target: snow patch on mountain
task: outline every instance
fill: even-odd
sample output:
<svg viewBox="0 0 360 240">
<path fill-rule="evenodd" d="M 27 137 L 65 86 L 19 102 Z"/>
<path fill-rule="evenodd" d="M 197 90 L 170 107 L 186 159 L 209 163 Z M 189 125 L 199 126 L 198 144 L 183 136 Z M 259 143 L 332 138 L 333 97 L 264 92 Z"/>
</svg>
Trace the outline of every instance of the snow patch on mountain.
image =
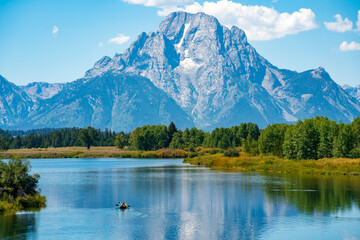
<svg viewBox="0 0 360 240">
<path fill-rule="evenodd" d="M 292 115 L 287 111 L 283 108 L 281 108 L 283 112 L 281 113 L 283 113 L 283 117 L 289 122 L 296 122 L 298 119 Z"/>
<path fill-rule="evenodd" d="M 185 38 L 185 36 L 189 28 L 190 24 L 191 23 L 185 23 L 184 27 L 183 34 L 178 44 L 175 44 L 175 47 L 178 49 L 182 46 Z"/>
<path fill-rule="evenodd" d="M 189 71 L 189 70 L 193 70 L 197 68 L 200 68 L 203 64 L 196 63 L 193 59 L 189 58 L 185 58 L 184 60 L 180 61 L 180 66 Z"/>
<path fill-rule="evenodd" d="M 308 101 L 312 96 L 313 98 L 313 94 L 302 94 L 301 97 L 304 102 Z"/>
</svg>

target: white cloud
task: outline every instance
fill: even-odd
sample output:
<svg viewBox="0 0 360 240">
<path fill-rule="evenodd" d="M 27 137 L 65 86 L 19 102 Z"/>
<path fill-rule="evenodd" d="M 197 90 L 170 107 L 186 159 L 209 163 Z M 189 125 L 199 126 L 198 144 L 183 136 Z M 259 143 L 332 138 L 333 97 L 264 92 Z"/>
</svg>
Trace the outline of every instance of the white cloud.
<svg viewBox="0 0 360 240">
<path fill-rule="evenodd" d="M 109 39 L 109 41 L 107 42 L 111 43 L 118 44 L 120 45 L 126 43 L 128 40 L 129 42 L 130 37 L 128 36 L 123 35 L 125 34 L 117 34 L 117 36 L 113 38 Z"/>
<path fill-rule="evenodd" d="M 327 29 L 332 31 L 341 32 L 352 31 L 353 26 L 353 22 L 346 18 L 343 20 L 341 15 L 339 14 L 337 14 L 333 17 L 337 20 L 334 22 L 324 22 L 325 25 Z"/>
<path fill-rule="evenodd" d="M 339 49 L 342 51 L 359 51 L 360 49 L 360 43 L 355 42 L 353 41 L 349 43 L 346 41 L 345 41 L 341 43 Z"/>
<path fill-rule="evenodd" d="M 56 25 L 54 27 L 53 25 L 52 33 L 55 35 L 58 33 L 59 29 Z"/>
<path fill-rule="evenodd" d="M 358 12 L 358 19 L 356 24 L 357 28 L 357 29 L 355 30 L 360 31 L 360 9 Z"/>
<path fill-rule="evenodd" d="M 242 5 L 242 4 L 226 0 L 221 0 L 216 2 L 204 2 L 202 5 L 196 2 L 182 7 L 166 7 L 157 13 L 161 16 L 165 16 L 171 12 L 180 10 L 193 13 L 202 12 L 215 16 L 223 25 L 230 27 L 234 25 L 244 30 L 249 40 L 270 40 L 283 37 L 287 35 L 294 34 L 316 28 L 315 13 L 310 9 L 302 8 L 290 14 L 286 12 L 280 13 L 273 8 L 269 8 L 264 6 L 250 5 Z"/>
<path fill-rule="evenodd" d="M 100 47 L 104 46 L 103 45 L 103 42 L 99 42 L 98 45 Z"/>
<path fill-rule="evenodd" d="M 177 6 L 191 3 L 195 2 L 192 0 L 125 0 L 123 1 L 132 4 L 138 4 L 146 6 L 158 7 L 162 7 Z"/>
</svg>

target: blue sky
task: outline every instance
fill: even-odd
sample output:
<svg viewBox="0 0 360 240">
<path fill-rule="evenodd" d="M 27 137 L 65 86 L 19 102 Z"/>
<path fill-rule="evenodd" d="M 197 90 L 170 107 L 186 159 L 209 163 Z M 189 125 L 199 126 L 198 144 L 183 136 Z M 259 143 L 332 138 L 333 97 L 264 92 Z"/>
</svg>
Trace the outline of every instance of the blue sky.
<svg viewBox="0 0 360 240">
<path fill-rule="evenodd" d="M 104 55 L 112 56 L 116 53 L 122 53 L 141 32 L 156 31 L 165 14 L 173 10 L 204 11 L 217 17 L 221 23 L 227 26 L 236 25 L 245 30 L 249 38 L 249 42 L 269 61 L 280 68 L 302 71 L 322 66 L 338 84 L 346 84 L 354 86 L 360 84 L 360 30 L 358 12 L 360 8 L 360 0 L 254 0 L 233 1 L 227 0 L 209 1 L 175 0 L 34 0 L 0 0 L 0 74 L 17 85 L 24 85 L 34 81 L 57 82 L 72 81 L 83 76 L 86 70 L 92 67 L 94 63 Z"/>
</svg>

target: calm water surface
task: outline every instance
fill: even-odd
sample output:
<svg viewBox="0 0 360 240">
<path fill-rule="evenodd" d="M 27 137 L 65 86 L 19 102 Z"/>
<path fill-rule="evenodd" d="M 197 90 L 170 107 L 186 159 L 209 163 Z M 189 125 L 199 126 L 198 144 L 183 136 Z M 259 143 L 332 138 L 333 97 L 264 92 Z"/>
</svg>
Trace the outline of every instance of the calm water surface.
<svg viewBox="0 0 360 240">
<path fill-rule="evenodd" d="M 0 216 L 0 238 L 5 239 L 272 239 L 276 240 L 287 239 L 327 239 L 360 240 L 360 177 L 296 177 L 262 176 L 257 174 L 229 173 L 194 167 L 186 164 L 182 164 L 182 160 L 101 159 L 37 159 L 31 161 L 33 171 L 41 174 L 40 187 L 47 198 L 47 208 L 37 212 L 24 212 L 11 216 Z M 124 201 L 131 205 L 131 209 L 123 210 L 115 209 L 114 204 L 119 201 Z"/>
</svg>

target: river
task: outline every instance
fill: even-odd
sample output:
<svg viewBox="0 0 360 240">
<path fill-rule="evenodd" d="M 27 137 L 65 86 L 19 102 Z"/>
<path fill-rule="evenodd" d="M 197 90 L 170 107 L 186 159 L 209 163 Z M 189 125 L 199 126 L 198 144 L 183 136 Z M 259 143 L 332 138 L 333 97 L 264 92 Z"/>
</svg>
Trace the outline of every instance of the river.
<svg viewBox="0 0 360 240">
<path fill-rule="evenodd" d="M 224 172 L 190 166 L 177 159 L 160 160 L 142 159 L 32 159 L 32 171 L 41 174 L 39 185 L 42 195 L 47 196 L 47 207 L 37 212 L 21 212 L 11 216 L 0 216 L 0 239 L 265 239 L 273 240 L 290 239 L 327 239 L 360 240 L 360 177 L 271 176 L 254 173 Z M 115 202 L 126 201 L 131 207 L 126 210 L 115 209 Z"/>
</svg>

